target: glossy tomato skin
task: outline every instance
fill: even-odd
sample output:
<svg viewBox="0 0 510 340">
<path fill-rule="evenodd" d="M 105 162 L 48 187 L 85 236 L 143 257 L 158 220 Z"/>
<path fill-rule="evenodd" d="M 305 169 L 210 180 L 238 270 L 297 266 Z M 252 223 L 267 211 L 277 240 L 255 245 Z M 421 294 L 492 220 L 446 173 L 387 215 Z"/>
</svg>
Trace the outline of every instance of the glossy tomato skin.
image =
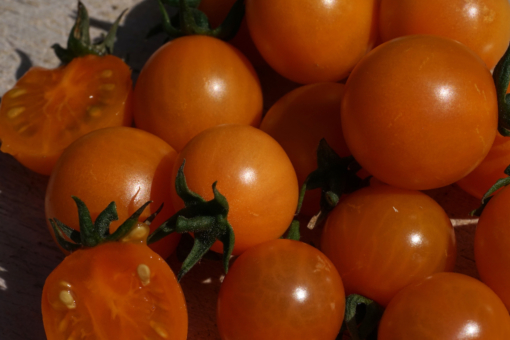
<svg viewBox="0 0 510 340">
<path fill-rule="evenodd" d="M 497 119 L 497 104 L 495 88 L 491 74 L 480 58 L 462 44 L 446 38 L 428 35 L 415 35 L 395 39 L 381 45 L 369 53 L 356 67 L 347 81 L 341 114 L 343 131 L 348 146 L 356 160 L 370 173 L 384 182 L 399 187 L 418 190 L 432 189 L 448 185 L 465 176 L 477 166 L 488 153 L 496 135 Z"/>
<path fill-rule="evenodd" d="M 480 56 L 484 61 L 489 69 L 493 68 L 505 52 L 510 41 L 510 3 L 506 0 L 453 0 L 449 1 L 435 0 L 426 1 L 414 0 L 381 0 L 379 25 L 382 41 L 387 41 L 400 36 L 418 34 L 430 34 L 444 36 L 458 41 L 464 44 Z"/>
<path fill-rule="evenodd" d="M 110 231 L 113 231 L 142 205 L 149 200 L 153 201 L 140 217 L 142 221 L 159 208 L 164 203 L 164 208 L 151 225 L 151 231 L 175 213 L 171 203 L 170 187 L 172 182 L 170 176 L 177 154 L 169 145 L 159 138 L 142 130 L 126 127 L 117 127 L 95 131 L 79 139 L 69 146 L 57 163 L 48 183 L 45 200 L 45 211 L 47 219 L 56 218 L 72 228 L 79 230 L 78 217 L 75 203 L 71 196 L 76 196 L 86 203 L 93 219 L 112 201 L 116 203 L 119 220 L 111 224 Z M 165 259 L 175 250 L 180 236 L 175 233 L 149 246 Z"/>
<path fill-rule="evenodd" d="M 164 45 L 154 53 L 144 66 L 136 83 L 134 94 L 134 113 L 135 125 L 160 137 L 172 146 L 176 151 L 180 151 L 190 139 L 207 128 L 226 123 L 259 126 L 262 112 L 262 94 L 258 78 L 249 61 L 234 47 L 218 39 L 199 35 L 183 37 L 173 40 Z"/>
<path fill-rule="evenodd" d="M 235 232 L 235 246 L 232 254 L 238 255 L 254 245 L 280 237 L 290 225 L 297 207 L 298 195 L 298 184 L 296 174 L 288 157 L 282 147 L 272 138 L 261 130 L 245 125 L 222 125 L 207 130 L 193 138 L 178 155 L 171 178 L 175 179 L 178 170 L 185 159 L 184 173 L 189 188 L 207 200 L 213 199 L 212 183 L 217 182 L 217 190 L 225 196 L 229 204 L 229 212 L 227 217 Z M 184 203 L 172 189 L 172 201 L 176 211 L 184 207 Z M 222 245 L 217 242 L 212 249 L 222 253 Z"/>
<path fill-rule="evenodd" d="M 132 120 L 131 105 L 132 89 L 131 70 L 120 58 L 110 55 L 101 57 L 93 55 L 82 57 L 73 59 L 68 65 L 53 69 L 46 69 L 38 67 L 31 68 L 2 99 L 0 107 L 0 129 L 1 151 L 12 155 L 25 166 L 34 171 L 49 176 L 59 156 L 68 145 L 81 136 L 91 131 L 106 127 L 130 125 Z"/>
<path fill-rule="evenodd" d="M 502 302 L 491 289 L 481 282 L 471 277 L 456 273 L 436 273 L 422 281 L 408 286 L 395 296 L 386 309 L 379 325 L 378 340 L 420 340 L 453 339 L 459 340 L 492 339 L 510 339 L 510 317 Z"/>
<path fill-rule="evenodd" d="M 376 26 L 377 0 L 360 0 L 355 2 L 343 0 L 321 1 L 307 0 L 298 2 L 291 0 L 246 0 L 246 18 L 250 34 L 259 51 L 268 64 L 283 76 L 298 83 L 305 84 L 329 81 L 335 82 L 346 77 L 355 65 L 372 47 L 376 37 Z"/>
<path fill-rule="evenodd" d="M 365 296 L 384 306 L 403 288 L 436 272 L 453 270 L 456 257 L 456 246 L 454 230 L 448 217 L 442 208 L 430 197 L 418 191 L 397 188 L 382 184 L 376 184 L 351 194 L 341 201 L 329 215 L 322 235 L 321 249 L 333 262 L 342 278 L 347 295 L 355 293 Z"/>
<path fill-rule="evenodd" d="M 351 155 L 343 137 L 339 112 L 344 92 L 345 84 L 331 83 L 318 83 L 300 87 L 288 93 L 276 102 L 268 111 L 262 121 L 260 129 L 272 136 L 285 150 L 295 168 L 300 187 L 304 182 L 307 176 L 317 168 L 317 162 L 316 151 L 321 139 L 324 138 L 340 157 Z M 311 216 L 319 212 L 320 208 L 320 188 L 306 193 L 301 212 L 306 215 Z"/>
<path fill-rule="evenodd" d="M 504 171 L 510 164 L 510 138 L 502 137 L 498 132 L 489 152 L 482 162 L 471 172 L 466 176 L 458 181 L 456 182 L 462 189 L 476 198 L 481 199 L 488 190 L 495 184 L 497 180 L 506 177 Z"/>
<path fill-rule="evenodd" d="M 93 248 L 79 250 L 66 257 L 63 261 L 47 278 L 43 289 L 42 300 L 42 310 L 44 326 L 48 339 L 57 340 L 67 340 L 84 336 L 88 339 L 108 340 L 113 339 L 139 340 L 144 338 L 184 340 L 187 336 L 188 317 L 183 292 L 173 273 L 165 261 L 144 244 L 109 242 Z M 143 264 L 149 269 L 148 277 L 139 274 L 139 268 Z"/>
<path fill-rule="evenodd" d="M 510 192 L 509 187 L 505 187 L 491 199 L 483 211 L 480 217 L 475 234 L 474 245 L 475 258 L 476 266 L 482 281 L 488 285 L 502 300 L 510 311 L 510 255 L 508 251 L 510 244 L 509 226 L 510 216 L 508 207 L 510 206 Z"/>
<path fill-rule="evenodd" d="M 333 265 L 324 254 L 315 248 L 301 242 L 282 239 L 278 239 L 261 244 L 250 249 L 237 258 L 223 281 L 219 294 L 217 310 L 217 321 L 221 339 L 226 340 L 287 339 L 308 340 L 312 339 L 331 340 L 335 339 L 340 329 L 344 314 L 345 298 L 341 279 Z"/>
</svg>

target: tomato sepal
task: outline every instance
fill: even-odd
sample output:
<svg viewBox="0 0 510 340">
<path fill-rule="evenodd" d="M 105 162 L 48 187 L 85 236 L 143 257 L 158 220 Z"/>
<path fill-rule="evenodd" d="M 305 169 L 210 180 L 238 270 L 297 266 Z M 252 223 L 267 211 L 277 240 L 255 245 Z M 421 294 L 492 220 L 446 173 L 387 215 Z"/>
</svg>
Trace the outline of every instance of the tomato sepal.
<svg viewBox="0 0 510 340">
<path fill-rule="evenodd" d="M 111 202 L 98 216 L 94 222 L 93 222 L 89 211 L 85 203 L 75 196 L 72 197 L 78 208 L 80 231 L 70 228 L 56 218 L 49 219 L 58 243 L 67 251 L 72 252 L 83 247 L 92 248 L 102 243 L 119 241 L 129 233 L 138 222 L 138 219 L 148 205 L 153 202 L 148 201 L 136 211 L 125 221 L 124 221 L 114 233 L 110 234 L 109 229 L 110 223 L 118 219 L 115 202 Z"/>
<path fill-rule="evenodd" d="M 363 296 L 356 294 L 349 294 L 346 298 L 344 323 L 337 339 L 341 339 L 346 329 L 349 333 L 352 340 L 360 340 L 367 339 L 377 327 L 378 323 L 382 316 L 384 309 L 378 304 L 372 300 Z M 360 307 L 364 307 L 361 313 L 360 312 Z"/>
<path fill-rule="evenodd" d="M 97 43 L 93 43 L 90 38 L 89 28 L 90 30 L 90 22 L 87 9 L 80 0 L 78 6 L 77 18 L 70 32 L 67 43 L 67 49 L 57 44 L 51 46 L 57 56 L 63 64 L 67 64 L 73 59 L 77 57 L 82 57 L 91 54 L 101 56 L 109 54 L 113 54 L 114 41 L 120 20 L 127 10 L 126 8 L 118 17 L 111 27 L 107 35 L 102 37 L 101 41 Z"/>
<path fill-rule="evenodd" d="M 196 8 L 200 2 L 187 0 L 158 0 L 160 11 L 163 17 L 161 24 L 156 26 L 150 30 L 149 35 L 151 36 L 163 31 L 171 38 L 175 38 L 190 35 L 204 35 L 214 37 L 226 41 L 232 39 L 237 33 L 241 25 L 245 12 L 245 7 L 244 0 L 237 0 L 233 5 L 223 22 L 217 27 L 213 29 L 211 28 L 206 14 Z M 174 17 L 170 18 L 166 10 L 163 5 L 163 2 L 173 7 L 178 7 L 179 11 Z"/>
<path fill-rule="evenodd" d="M 504 172 L 508 177 L 498 179 L 494 185 L 486 192 L 482 198 L 480 207 L 470 212 L 471 217 L 472 216 L 477 216 L 479 217 L 488 203 L 494 196 L 495 192 L 502 188 L 507 187 L 510 183 L 510 164 L 504 171 Z"/>
<path fill-rule="evenodd" d="M 502 58 L 499 61 L 495 67 L 493 73 L 493 77 L 496 88 L 498 105 L 498 130 L 501 135 L 506 137 L 510 136 L 510 103 L 509 96 L 507 93 L 508 87 L 510 83 L 510 44 Z"/>
<path fill-rule="evenodd" d="M 227 218 L 229 210 L 229 205 L 227 199 L 216 189 L 216 182 L 212 183 L 212 188 L 214 196 L 213 200 L 207 201 L 196 193 L 190 190 L 186 182 L 184 171 L 185 159 L 178 171 L 175 184 L 177 194 L 183 200 L 185 207 L 179 211 L 169 219 L 161 224 L 148 238 L 148 244 L 155 242 L 172 233 L 194 233 L 194 243 L 190 252 L 184 261 L 177 276 L 179 281 L 207 252 L 218 239 L 223 245 L 223 264 L 225 272 L 228 273 L 229 261 L 234 247 L 235 239 L 234 231 Z"/>
</svg>

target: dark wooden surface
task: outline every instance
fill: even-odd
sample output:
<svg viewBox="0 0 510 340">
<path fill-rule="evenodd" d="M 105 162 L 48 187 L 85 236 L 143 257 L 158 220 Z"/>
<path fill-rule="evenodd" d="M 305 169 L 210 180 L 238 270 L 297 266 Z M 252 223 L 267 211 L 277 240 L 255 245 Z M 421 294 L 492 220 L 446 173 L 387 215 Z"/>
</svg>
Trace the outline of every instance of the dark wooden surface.
<svg viewBox="0 0 510 340">
<path fill-rule="evenodd" d="M 58 264 L 64 256 L 54 244 L 46 226 L 44 212 L 44 198 L 47 178 L 26 169 L 9 155 L 0 153 L 0 340 L 30 340 L 45 339 L 40 308 L 41 291 L 46 277 Z M 0 96 L 32 65 L 56 66 L 57 62 L 53 58 L 47 47 L 56 41 L 64 44 L 73 20 L 75 1 L 48 0 L 41 1 L 2 0 L 0 7 L 0 34 L 7 32 L 8 39 L 0 42 L 0 62 L 5 61 L 0 68 Z M 163 40 L 144 41 L 144 34 L 159 16 L 154 6 L 155 1 L 119 0 L 100 1 L 92 0 L 84 4 L 94 3 L 97 7 L 89 8 L 95 29 L 107 28 L 122 8 L 132 6 L 119 30 L 118 55 L 129 57 L 129 62 L 134 72 L 134 79 L 147 58 Z M 183 279 L 181 283 L 187 300 L 189 315 L 189 340 L 219 339 L 215 323 L 216 297 L 221 283 L 222 271 L 219 262 L 206 259 Z M 478 202 L 454 185 L 427 192 L 445 208 L 456 227 L 458 246 L 457 271 L 476 277 L 472 248 L 473 234 L 476 221 L 468 216 L 469 211 L 478 206 Z M 296 85 L 277 76 L 265 67 L 259 70 L 264 90 L 266 109 L 281 96 Z M 29 29 L 25 29 L 26 21 L 36 16 L 38 11 L 46 14 L 37 21 L 31 21 Z M 174 269 L 179 265 L 174 255 L 168 260 Z M 39 51 L 44 45 L 44 52 Z"/>
</svg>

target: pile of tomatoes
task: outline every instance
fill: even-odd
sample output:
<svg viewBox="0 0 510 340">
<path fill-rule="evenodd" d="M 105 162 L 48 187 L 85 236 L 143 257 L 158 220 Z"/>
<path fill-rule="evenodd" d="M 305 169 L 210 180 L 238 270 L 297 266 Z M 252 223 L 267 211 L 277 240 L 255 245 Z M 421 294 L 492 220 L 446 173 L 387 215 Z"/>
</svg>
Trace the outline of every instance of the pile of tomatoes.
<svg viewBox="0 0 510 340">
<path fill-rule="evenodd" d="M 165 0 L 166 5 L 180 5 L 178 14 L 171 21 L 161 1 L 164 31 L 180 35 L 161 46 L 146 63 L 133 87 L 129 66 L 112 54 L 112 32 L 99 47 L 84 32 L 88 25 L 87 9 L 79 2 L 78 18 L 66 48 L 54 47 L 66 63 L 56 69 L 31 68 L 3 98 L 0 107 L 0 148 L 31 170 L 50 176 L 44 205 L 49 229 L 59 247 L 68 255 L 47 279 L 42 296 L 43 321 L 48 339 L 187 339 L 188 323 L 186 303 L 178 280 L 165 261 L 176 250 L 182 233 L 193 233 L 195 240 L 183 267 L 194 263 L 210 250 L 223 254 L 226 274 L 218 296 L 216 320 L 222 340 L 250 339 L 510 339 L 510 237 L 508 233 L 510 190 L 502 186 L 493 197 L 484 196 L 496 181 L 510 173 L 510 144 L 507 140 L 506 94 L 510 78 L 509 55 L 504 55 L 510 42 L 510 3 L 506 0 L 355 0 L 265 0 L 183 1 Z M 457 252 L 454 229 L 443 207 L 422 191 L 456 184 L 485 203 L 474 238 L 476 263 L 482 281 L 453 272 Z M 258 72 L 270 69 L 296 84 L 268 108 Z M 324 139 L 341 163 L 355 167 L 362 188 L 350 193 L 348 179 L 331 179 L 331 159 L 324 158 Z M 281 238 L 295 221 L 309 223 L 321 241 L 314 243 Z M 230 43 L 217 39 L 231 22 L 240 29 Z M 372 304 L 380 311 L 378 318 L 369 318 Z"/>
</svg>

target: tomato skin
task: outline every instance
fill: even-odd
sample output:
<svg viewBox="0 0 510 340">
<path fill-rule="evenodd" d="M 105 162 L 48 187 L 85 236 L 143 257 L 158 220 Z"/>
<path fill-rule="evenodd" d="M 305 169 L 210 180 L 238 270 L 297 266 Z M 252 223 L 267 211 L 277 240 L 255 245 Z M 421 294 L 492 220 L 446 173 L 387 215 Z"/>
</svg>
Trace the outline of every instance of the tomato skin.
<svg viewBox="0 0 510 340">
<path fill-rule="evenodd" d="M 43 289 L 42 302 L 43 322 L 48 339 L 57 340 L 66 340 L 84 334 L 87 339 L 141 339 L 145 336 L 156 339 L 162 338 L 160 334 L 167 333 L 165 339 L 184 340 L 187 336 L 188 317 L 183 292 L 173 273 L 164 260 L 144 244 L 109 242 L 93 248 L 79 250 L 66 257 L 63 261 L 47 278 Z M 144 285 L 137 273 L 137 267 L 142 264 L 148 266 L 150 273 L 150 282 Z M 75 303 L 75 308 L 67 308 L 61 299 L 62 292 L 70 293 Z"/>
<path fill-rule="evenodd" d="M 343 131 L 347 144 L 353 155 L 363 168 L 382 181 L 395 186 L 418 190 L 432 189 L 448 185 L 465 176 L 479 164 L 489 151 L 496 134 L 498 114 L 495 87 L 490 73 L 478 56 L 461 44 L 446 38 L 428 35 L 417 35 L 398 38 L 380 45 L 365 57 L 356 67 L 347 81 L 341 114 Z"/>
<path fill-rule="evenodd" d="M 474 243 L 475 260 L 476 266 L 482 281 L 488 285 L 502 300 L 510 311 L 510 275 L 509 271 L 510 267 L 510 255 L 508 251 L 510 244 L 509 224 L 510 218 L 510 214 L 508 210 L 510 199 L 510 192 L 509 187 L 505 187 L 498 192 L 489 202 L 483 211 L 481 215 L 476 229 Z"/>
<path fill-rule="evenodd" d="M 134 94 L 134 111 L 135 125 L 160 137 L 172 146 L 176 151 L 180 151 L 190 139 L 207 128 L 228 123 L 259 126 L 262 112 L 262 93 L 257 75 L 248 60 L 234 47 L 218 39 L 199 35 L 183 37 L 173 40 L 164 45 L 154 53 L 144 66 L 136 83 Z"/>
<path fill-rule="evenodd" d="M 312 339 L 331 340 L 335 339 L 340 329 L 344 314 L 345 298 L 341 278 L 328 258 L 318 250 L 302 242 L 280 239 L 261 244 L 250 249 L 237 258 L 225 278 L 220 289 L 217 310 L 217 321 L 221 339 L 225 340 L 286 339 Z"/>
<path fill-rule="evenodd" d="M 510 335 L 510 318 L 503 304 L 493 291 L 481 282 L 471 277 L 456 273 L 436 273 L 422 281 L 408 286 L 395 296 L 386 309 L 379 325 L 378 340 L 402 340 L 406 339 L 420 340 L 453 339 L 464 340 L 487 339 L 508 339 Z"/>
<path fill-rule="evenodd" d="M 260 53 L 269 65 L 283 76 L 298 83 L 305 84 L 329 81 L 334 82 L 345 78 L 356 64 L 372 47 L 376 37 L 376 22 L 377 0 L 360 0 L 355 2 L 343 0 L 322 1 L 306 0 L 298 3 L 292 0 L 246 0 L 246 19 L 251 36 Z"/>
<path fill-rule="evenodd" d="M 31 68 L 2 99 L 0 107 L 0 139 L 2 140 L 1 151 L 11 154 L 22 164 L 33 171 L 49 176 L 62 151 L 73 141 L 91 131 L 106 127 L 130 125 L 132 120 L 131 105 L 132 85 L 130 69 L 120 58 L 110 55 L 101 57 L 93 55 L 73 59 L 68 65 L 53 69 L 46 69 L 38 67 Z"/>
<path fill-rule="evenodd" d="M 270 136 L 258 129 L 245 125 L 221 125 L 209 129 L 194 137 L 179 154 L 171 176 L 174 180 L 178 170 L 185 159 L 184 173 L 189 188 L 207 200 L 213 199 L 212 183 L 217 182 L 217 190 L 225 196 L 229 204 L 229 212 L 227 217 L 235 232 L 235 243 L 233 254 L 238 255 L 254 245 L 280 237 L 290 225 L 297 207 L 298 195 L 298 186 L 296 174 L 288 157 L 282 147 Z M 176 211 L 184 207 L 184 203 L 177 195 L 172 184 L 172 201 Z M 212 249 L 218 252 L 222 252 L 221 244 L 216 242 Z"/>
<path fill-rule="evenodd" d="M 110 231 L 112 232 L 142 205 L 149 200 L 153 201 L 140 217 L 142 221 L 157 210 L 161 204 L 165 203 L 164 208 L 151 225 L 151 232 L 175 213 L 171 203 L 170 187 L 172 182 L 169 176 L 172 170 L 177 154 L 169 145 L 159 138 L 142 130 L 126 127 L 118 127 L 97 130 L 79 139 L 69 146 L 57 163 L 48 183 L 45 200 L 45 211 L 47 219 L 57 218 L 70 227 L 79 230 L 78 217 L 76 205 L 71 196 L 76 196 L 86 203 L 93 219 L 111 202 L 115 200 L 119 219 L 111 224 Z M 179 238 L 179 234 L 173 234 L 149 246 L 165 259 L 176 249 Z M 52 227 L 48 224 L 49 228 L 53 235 Z"/>
<path fill-rule="evenodd" d="M 458 41 L 464 44 L 480 56 L 484 61 L 488 68 L 492 69 L 503 55 L 507 48 L 510 40 L 510 5 L 508 0 L 454 0 L 450 1 L 434 0 L 427 1 L 413 0 L 381 0 L 380 11 L 380 33 L 383 41 L 387 41 L 400 36 L 416 34 L 432 34 L 447 37 Z"/>
<path fill-rule="evenodd" d="M 340 117 L 339 113 L 345 85 L 336 83 L 318 83 L 300 87 L 288 93 L 276 102 L 268 111 L 262 121 L 260 129 L 273 137 L 285 150 L 295 168 L 300 186 L 304 183 L 307 176 L 317 168 L 316 150 L 323 137 L 339 156 L 344 157 L 350 154 L 342 134 Z M 311 216 L 319 212 L 320 208 L 319 202 L 321 193 L 320 188 L 306 193 L 301 212 L 306 215 Z"/>
<path fill-rule="evenodd" d="M 365 296 L 384 306 L 403 288 L 436 272 L 453 270 L 456 257 L 455 233 L 450 221 L 443 209 L 430 197 L 420 192 L 392 187 L 384 184 L 379 184 L 361 189 L 345 197 L 328 216 L 322 236 L 321 249 L 333 262 L 342 278 L 347 296 L 354 293 Z"/>
</svg>

